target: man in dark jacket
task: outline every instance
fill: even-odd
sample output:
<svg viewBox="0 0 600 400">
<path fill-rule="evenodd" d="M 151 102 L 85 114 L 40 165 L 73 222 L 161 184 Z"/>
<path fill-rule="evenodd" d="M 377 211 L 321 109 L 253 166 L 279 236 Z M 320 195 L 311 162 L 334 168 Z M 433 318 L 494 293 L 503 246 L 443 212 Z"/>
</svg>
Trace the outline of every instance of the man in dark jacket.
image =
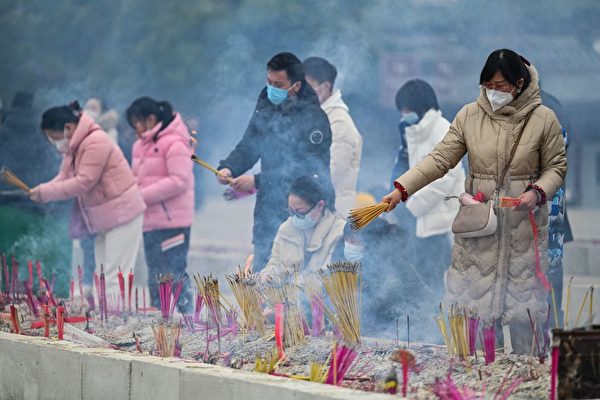
<svg viewBox="0 0 600 400">
<path fill-rule="evenodd" d="M 281 223 L 287 219 L 287 196 L 292 182 L 300 176 L 317 174 L 329 180 L 330 148 L 332 137 L 327 116 L 322 110 L 317 96 L 305 79 L 304 67 L 299 59 L 291 53 L 281 53 L 274 56 L 267 64 L 267 87 L 262 90 L 253 115 L 242 139 L 226 159 L 222 160 L 219 166 L 220 174 L 217 179 L 223 184 L 230 184 L 236 191 L 245 191 L 258 190 L 254 213 L 253 241 L 254 247 L 254 270 L 259 271 L 265 266 L 270 256 L 273 240 Z M 255 175 L 242 175 L 255 165 L 259 159 L 261 163 L 261 172 Z"/>
</svg>

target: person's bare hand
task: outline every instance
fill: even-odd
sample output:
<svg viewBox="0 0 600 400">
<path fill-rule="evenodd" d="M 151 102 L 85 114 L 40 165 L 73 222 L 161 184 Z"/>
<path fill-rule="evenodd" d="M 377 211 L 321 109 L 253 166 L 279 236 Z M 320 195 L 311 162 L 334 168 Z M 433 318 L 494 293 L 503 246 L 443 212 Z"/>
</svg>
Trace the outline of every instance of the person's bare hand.
<svg viewBox="0 0 600 400">
<path fill-rule="evenodd" d="M 230 186 L 235 190 L 239 192 L 248 192 L 252 191 L 255 187 L 255 180 L 254 175 L 243 175 L 232 180 Z"/>
<path fill-rule="evenodd" d="M 222 168 L 224 169 L 220 169 L 218 174 L 216 175 L 218 182 L 224 185 L 230 184 L 233 180 L 231 171 L 227 168 Z"/>
<path fill-rule="evenodd" d="M 393 210 L 397 205 L 397 204 L 401 202 L 402 196 L 401 192 L 397 189 L 394 189 L 394 190 L 385 196 L 380 200 L 384 203 L 388 203 L 389 204 L 388 208 L 385 212 L 389 212 Z"/>
<path fill-rule="evenodd" d="M 28 195 L 32 201 L 40 203 L 42 202 L 41 193 L 38 185 L 35 187 L 29 190 Z"/>
<path fill-rule="evenodd" d="M 537 193 L 533 190 L 529 190 L 521 194 L 519 197 L 520 202 L 518 206 L 513 209 L 516 211 L 527 211 L 534 210 L 537 206 L 538 201 L 539 203 L 539 198 Z"/>
</svg>

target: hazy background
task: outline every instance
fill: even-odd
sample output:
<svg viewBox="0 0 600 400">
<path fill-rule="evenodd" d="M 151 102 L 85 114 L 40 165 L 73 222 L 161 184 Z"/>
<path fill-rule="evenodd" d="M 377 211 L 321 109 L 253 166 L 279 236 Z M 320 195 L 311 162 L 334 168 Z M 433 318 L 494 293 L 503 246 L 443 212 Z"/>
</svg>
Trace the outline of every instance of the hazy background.
<svg viewBox="0 0 600 400">
<path fill-rule="evenodd" d="M 83 100 L 91 94 L 100 95 L 121 112 L 139 95 L 149 95 L 171 101 L 177 110 L 200 119 L 201 153 L 213 163 L 222 158 L 243 133 L 258 94 L 265 83 L 265 62 L 279 51 L 292 51 L 302 59 L 314 55 L 329 58 L 339 71 L 338 84 L 365 139 L 365 151 L 360 186 L 364 188 L 388 179 L 398 139 L 393 94 L 406 79 L 423 77 L 433 84 L 447 118 L 452 119 L 459 107 L 477 97 L 479 72 L 488 54 L 497 48 L 509 47 L 525 55 L 540 71 L 545 89 L 556 96 L 570 112 L 575 141 L 597 140 L 600 75 L 600 2 L 593 0 L 497 1 L 439 0 L 369 1 L 183 0 L 168 2 L 155 0 L 89 1 L 60 0 L 48 1 L 0 0 L 0 94 L 6 109 L 15 90 L 26 89 L 36 92 L 35 108 L 39 110 L 77 98 Z M 571 176 L 570 185 L 578 181 Z"/>
</svg>

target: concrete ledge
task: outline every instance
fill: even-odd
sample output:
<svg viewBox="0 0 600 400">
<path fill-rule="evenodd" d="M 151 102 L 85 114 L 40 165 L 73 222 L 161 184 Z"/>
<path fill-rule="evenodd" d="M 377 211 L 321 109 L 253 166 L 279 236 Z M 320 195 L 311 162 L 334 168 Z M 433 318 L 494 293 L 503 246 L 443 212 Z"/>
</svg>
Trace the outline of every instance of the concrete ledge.
<svg viewBox="0 0 600 400">
<path fill-rule="evenodd" d="M 204 400 L 264 400 L 269 399 L 288 400 L 355 399 L 378 400 L 389 399 L 389 395 L 368 393 L 330 386 L 246 372 L 205 364 L 195 363 L 173 358 L 167 359 L 106 349 L 89 349 L 69 342 L 17 335 L 0 332 L 0 400 L 27 399 L 55 399 L 59 400 L 82 399 L 181 400 L 185 399 Z"/>
</svg>

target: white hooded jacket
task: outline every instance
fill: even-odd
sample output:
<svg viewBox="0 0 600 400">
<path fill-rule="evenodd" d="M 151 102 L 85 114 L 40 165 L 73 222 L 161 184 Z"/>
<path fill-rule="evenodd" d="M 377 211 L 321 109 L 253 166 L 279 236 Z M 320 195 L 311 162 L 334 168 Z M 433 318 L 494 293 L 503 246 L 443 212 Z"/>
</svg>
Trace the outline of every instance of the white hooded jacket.
<svg viewBox="0 0 600 400">
<path fill-rule="evenodd" d="M 416 232 L 417 236 L 422 238 L 450 232 L 453 221 L 458 211 L 459 204 L 456 199 L 446 201 L 444 196 L 453 195 L 459 196 L 464 190 L 465 172 L 460 162 L 456 167 L 451 170 L 442 178 L 437 180 L 411 196 L 406 203 L 407 207 L 417 219 L 417 225 Z M 412 168 L 428 155 L 445 136 L 450 126 L 450 122 L 444 119 L 440 110 L 430 109 L 423 116 L 418 124 L 410 126 L 405 129 L 410 168 Z"/>
<path fill-rule="evenodd" d="M 332 142 L 330 150 L 330 170 L 332 182 L 336 196 L 336 212 L 346 218 L 350 209 L 354 207 L 355 201 L 357 180 L 360 167 L 362 148 L 362 138 L 349 113 L 349 109 L 342 99 L 340 89 L 335 89 L 327 100 L 321 106 L 327 115 L 331 126 L 332 136 Z"/>
</svg>

